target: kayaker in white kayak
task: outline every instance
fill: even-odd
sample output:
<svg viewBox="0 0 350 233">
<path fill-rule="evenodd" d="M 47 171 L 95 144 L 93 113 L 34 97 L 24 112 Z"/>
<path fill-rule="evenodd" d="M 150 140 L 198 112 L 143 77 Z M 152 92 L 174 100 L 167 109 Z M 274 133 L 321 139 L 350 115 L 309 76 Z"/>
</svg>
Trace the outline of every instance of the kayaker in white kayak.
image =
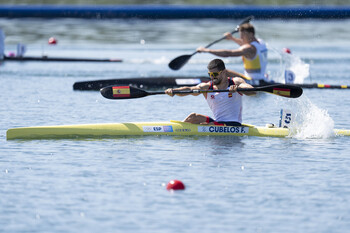
<svg viewBox="0 0 350 233">
<path fill-rule="evenodd" d="M 203 47 L 197 48 L 197 52 L 205 52 L 213 54 L 217 56 L 224 57 L 235 57 L 242 56 L 243 61 L 244 65 L 245 75 L 253 79 L 248 82 L 254 85 L 260 85 L 265 82 L 268 82 L 266 75 L 266 68 L 268 61 L 267 56 L 268 50 L 264 41 L 261 39 L 255 37 L 255 31 L 254 26 L 249 23 L 240 26 L 239 29 L 240 34 L 240 38 L 233 37 L 231 33 L 225 33 L 226 39 L 231 40 L 238 44 L 240 47 L 237 49 L 211 49 Z"/>
<path fill-rule="evenodd" d="M 214 118 L 204 115 L 196 113 L 192 113 L 183 121 L 195 124 L 211 124 L 216 125 L 239 126 L 242 122 L 242 98 L 243 94 L 236 91 L 238 87 L 241 88 L 254 88 L 250 84 L 246 83 L 245 80 L 239 77 L 229 77 L 224 62 L 220 59 L 214 59 L 207 66 L 209 75 L 212 80 L 208 82 L 199 84 L 196 86 L 186 86 L 178 88 L 169 88 L 164 92 L 170 96 L 174 96 L 173 91 L 207 90 L 218 90 L 229 89 L 231 92 L 214 92 L 202 93 L 206 99 L 208 104 L 214 115 Z M 248 91 L 243 93 L 249 96 L 257 94 L 254 91 Z M 201 93 L 192 93 L 188 94 L 175 94 L 180 96 L 193 95 L 198 95 Z"/>
</svg>

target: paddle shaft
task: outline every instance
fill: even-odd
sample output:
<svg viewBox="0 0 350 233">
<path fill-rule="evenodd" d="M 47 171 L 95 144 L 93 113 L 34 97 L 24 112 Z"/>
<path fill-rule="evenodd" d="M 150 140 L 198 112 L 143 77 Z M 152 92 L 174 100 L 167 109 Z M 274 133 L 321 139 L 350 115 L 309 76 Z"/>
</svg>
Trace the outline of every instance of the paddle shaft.
<svg viewBox="0 0 350 233">
<path fill-rule="evenodd" d="M 160 91 L 150 92 L 137 88 L 130 86 L 110 86 L 101 88 L 100 92 L 105 98 L 112 99 L 124 99 L 139 98 L 151 95 L 166 94 L 165 91 Z M 296 98 L 302 95 L 303 91 L 300 87 L 292 85 L 282 84 L 277 84 L 273 85 L 260 87 L 248 88 L 238 88 L 237 91 L 240 92 L 248 92 L 261 91 L 266 92 L 280 96 L 291 98 Z M 221 90 L 202 90 L 194 89 L 196 90 L 177 91 L 173 91 L 173 94 L 191 94 L 196 93 L 221 92 L 229 92 L 229 89 Z"/>
<path fill-rule="evenodd" d="M 285 85 L 281 84 L 283 85 L 276 85 L 259 87 L 249 88 L 237 88 L 237 92 L 248 92 L 261 91 L 266 92 L 273 93 L 271 87 L 275 86 L 283 88 L 286 87 L 290 88 L 290 85 Z M 173 91 L 173 94 L 184 94 L 203 93 L 222 92 L 231 92 L 227 89 L 220 89 L 216 90 L 198 90 L 180 91 Z M 147 95 L 151 95 L 166 94 L 165 91 L 156 91 L 152 92 L 147 92 Z M 299 87 L 294 87 L 297 88 Z"/>
<path fill-rule="evenodd" d="M 204 47 L 207 48 L 208 48 L 213 45 L 225 39 L 226 38 L 224 35 L 223 37 L 219 39 L 214 41 L 206 46 Z M 231 32 L 232 36 L 233 34 L 238 32 L 239 28 L 239 26 L 237 26 L 237 28 L 233 31 Z M 196 51 L 189 56 L 192 56 L 194 55 L 199 52 L 197 51 Z"/>
<path fill-rule="evenodd" d="M 229 92 L 228 88 L 227 90 L 199 90 L 181 91 L 173 91 L 173 94 L 192 94 L 199 93 L 199 94 L 203 93 L 220 92 Z M 145 92 L 143 98 L 144 96 L 155 95 L 166 94 L 165 91 L 156 91 L 148 92 L 149 91 Z M 238 92 L 255 91 L 259 91 L 259 89 L 255 88 L 238 88 L 237 91 Z"/>
</svg>

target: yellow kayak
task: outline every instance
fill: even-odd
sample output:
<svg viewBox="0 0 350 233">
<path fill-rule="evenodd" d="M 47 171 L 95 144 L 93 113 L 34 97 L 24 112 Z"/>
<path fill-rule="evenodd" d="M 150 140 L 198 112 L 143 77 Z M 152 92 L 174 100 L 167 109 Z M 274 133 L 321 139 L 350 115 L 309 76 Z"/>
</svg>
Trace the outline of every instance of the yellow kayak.
<svg viewBox="0 0 350 233">
<path fill-rule="evenodd" d="M 119 123 L 87 124 L 78 125 L 44 126 L 31 127 L 13 128 L 7 130 L 7 140 L 18 139 L 58 139 L 81 138 L 107 138 L 121 136 L 135 136 L 158 135 L 187 135 L 210 136 L 247 136 L 270 137 L 287 137 L 291 135 L 291 130 L 287 128 L 271 127 L 258 127 L 253 125 L 245 124 L 241 126 L 227 126 L 205 125 L 192 124 L 179 121 L 171 121 L 167 122 L 141 122 Z M 350 130 L 334 130 L 335 135 L 339 135 L 350 136 Z"/>
</svg>

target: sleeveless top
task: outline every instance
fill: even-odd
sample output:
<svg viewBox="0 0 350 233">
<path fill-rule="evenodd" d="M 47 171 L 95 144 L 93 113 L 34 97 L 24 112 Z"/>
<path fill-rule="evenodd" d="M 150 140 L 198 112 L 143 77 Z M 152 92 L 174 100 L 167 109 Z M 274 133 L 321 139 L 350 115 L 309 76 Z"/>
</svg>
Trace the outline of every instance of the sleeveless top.
<svg viewBox="0 0 350 233">
<path fill-rule="evenodd" d="M 243 56 L 243 60 L 244 64 L 245 74 L 253 79 L 258 80 L 264 80 L 266 81 L 265 75 L 267 63 L 268 63 L 267 56 L 268 51 L 266 45 L 263 40 L 259 39 L 258 38 L 258 42 L 254 41 L 250 44 L 256 48 L 256 54 L 254 58 L 253 59 L 249 59 Z"/>
<path fill-rule="evenodd" d="M 212 92 L 207 94 L 205 97 L 210 108 L 213 113 L 215 121 L 222 122 L 234 121 L 237 122 L 242 123 L 242 94 L 237 92 L 233 93 L 227 92 Z M 229 82 L 227 89 L 234 84 L 233 78 L 228 78 Z M 213 84 L 211 80 L 209 90 L 213 90 Z"/>
</svg>

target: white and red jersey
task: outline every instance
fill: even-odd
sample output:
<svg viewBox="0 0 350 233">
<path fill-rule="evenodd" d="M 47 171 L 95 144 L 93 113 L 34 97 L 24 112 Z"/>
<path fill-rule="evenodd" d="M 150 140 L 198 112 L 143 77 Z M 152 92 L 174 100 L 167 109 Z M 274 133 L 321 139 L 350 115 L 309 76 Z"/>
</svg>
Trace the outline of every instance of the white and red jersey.
<svg viewBox="0 0 350 233">
<path fill-rule="evenodd" d="M 237 92 L 233 93 L 227 92 L 211 92 L 204 95 L 210 108 L 213 113 L 215 121 L 222 122 L 237 122 L 242 123 L 242 94 Z M 227 89 L 234 84 L 233 78 L 229 78 L 229 84 Z M 213 84 L 211 81 L 209 89 L 213 89 Z"/>
</svg>

